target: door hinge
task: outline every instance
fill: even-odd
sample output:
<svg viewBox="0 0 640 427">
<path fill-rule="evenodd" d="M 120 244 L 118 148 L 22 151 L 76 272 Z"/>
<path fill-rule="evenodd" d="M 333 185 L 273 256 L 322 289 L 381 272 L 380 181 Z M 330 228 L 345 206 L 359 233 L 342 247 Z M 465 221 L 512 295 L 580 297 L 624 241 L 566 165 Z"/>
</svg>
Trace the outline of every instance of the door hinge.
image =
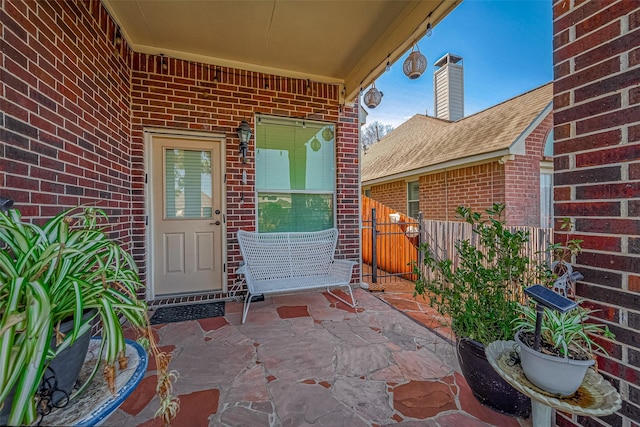
<svg viewBox="0 0 640 427">
<path fill-rule="evenodd" d="M 145 173 L 144 182 L 146 185 L 148 182 L 148 175 L 149 174 Z"/>
<path fill-rule="evenodd" d="M 223 272 L 227 273 L 226 272 L 226 263 L 223 263 Z"/>
<path fill-rule="evenodd" d="M 223 214 L 223 223 L 226 224 L 226 216 L 227 215 Z"/>
<path fill-rule="evenodd" d="M 145 216 L 145 226 L 148 226 L 149 225 L 148 216 L 149 215 Z"/>
<path fill-rule="evenodd" d="M 227 182 L 227 176 L 228 175 L 224 174 L 223 181 L 226 185 Z"/>
</svg>

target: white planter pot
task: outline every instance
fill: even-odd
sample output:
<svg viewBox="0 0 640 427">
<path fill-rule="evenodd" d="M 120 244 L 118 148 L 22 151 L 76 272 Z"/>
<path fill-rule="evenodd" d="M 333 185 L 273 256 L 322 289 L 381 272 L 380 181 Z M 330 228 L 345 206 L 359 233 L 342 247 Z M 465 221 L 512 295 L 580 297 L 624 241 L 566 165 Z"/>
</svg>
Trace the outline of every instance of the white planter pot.
<svg viewBox="0 0 640 427">
<path fill-rule="evenodd" d="M 515 336 L 515 340 L 520 348 L 520 356 L 522 368 L 527 379 L 532 383 L 542 389 L 552 394 L 563 396 L 568 396 L 573 394 L 579 388 L 583 381 L 589 367 L 595 364 L 595 360 L 576 360 L 548 355 L 534 350 L 529 347 L 520 340 L 520 331 Z"/>
</svg>

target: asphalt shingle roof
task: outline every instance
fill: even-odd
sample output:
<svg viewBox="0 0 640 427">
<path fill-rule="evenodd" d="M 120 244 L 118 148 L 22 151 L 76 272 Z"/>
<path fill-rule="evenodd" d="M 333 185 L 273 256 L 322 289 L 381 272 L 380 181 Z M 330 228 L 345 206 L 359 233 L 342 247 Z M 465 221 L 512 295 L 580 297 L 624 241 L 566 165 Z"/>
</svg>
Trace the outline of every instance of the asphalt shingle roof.
<svg viewBox="0 0 640 427">
<path fill-rule="evenodd" d="M 369 147 L 362 159 L 361 178 L 363 182 L 436 165 L 446 162 L 506 149 L 510 147 L 553 99 L 553 87 L 551 82 L 547 84 L 455 122 L 448 121 L 417 114 L 391 132 L 378 142 Z"/>
</svg>

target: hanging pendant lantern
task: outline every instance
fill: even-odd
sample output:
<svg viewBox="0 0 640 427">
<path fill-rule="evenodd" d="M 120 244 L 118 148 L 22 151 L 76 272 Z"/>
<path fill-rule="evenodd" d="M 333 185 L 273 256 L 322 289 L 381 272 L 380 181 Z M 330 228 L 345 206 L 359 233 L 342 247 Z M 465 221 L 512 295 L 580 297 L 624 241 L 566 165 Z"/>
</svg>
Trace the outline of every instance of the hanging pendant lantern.
<svg viewBox="0 0 640 427">
<path fill-rule="evenodd" d="M 383 93 L 377 90 L 374 82 L 371 88 L 365 93 L 364 98 L 364 102 L 367 107 L 373 109 L 380 104 L 381 100 L 383 96 Z"/>
<path fill-rule="evenodd" d="M 321 143 L 315 135 L 314 137 L 310 144 L 310 148 L 315 152 L 317 152 L 321 149 L 322 145 Z"/>
<path fill-rule="evenodd" d="M 427 65 L 427 60 L 425 56 L 419 51 L 417 44 L 413 44 L 412 51 L 404 62 L 403 67 L 404 74 L 411 79 L 417 79 L 423 74 L 426 69 Z"/>
<path fill-rule="evenodd" d="M 334 136 L 334 132 L 333 131 L 330 127 L 326 127 L 322 132 L 322 136 L 325 141 L 330 141 L 332 140 Z"/>
</svg>

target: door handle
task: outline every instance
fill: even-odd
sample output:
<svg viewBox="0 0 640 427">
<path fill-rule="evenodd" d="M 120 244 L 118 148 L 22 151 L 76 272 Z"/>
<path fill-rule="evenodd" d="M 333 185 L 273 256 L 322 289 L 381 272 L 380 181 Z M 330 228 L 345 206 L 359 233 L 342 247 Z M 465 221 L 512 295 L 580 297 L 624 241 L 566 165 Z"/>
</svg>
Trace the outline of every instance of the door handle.
<svg viewBox="0 0 640 427">
<path fill-rule="evenodd" d="M 212 222 L 211 221 L 210 225 L 220 225 L 221 223 L 219 220 L 218 221 Z"/>
</svg>

